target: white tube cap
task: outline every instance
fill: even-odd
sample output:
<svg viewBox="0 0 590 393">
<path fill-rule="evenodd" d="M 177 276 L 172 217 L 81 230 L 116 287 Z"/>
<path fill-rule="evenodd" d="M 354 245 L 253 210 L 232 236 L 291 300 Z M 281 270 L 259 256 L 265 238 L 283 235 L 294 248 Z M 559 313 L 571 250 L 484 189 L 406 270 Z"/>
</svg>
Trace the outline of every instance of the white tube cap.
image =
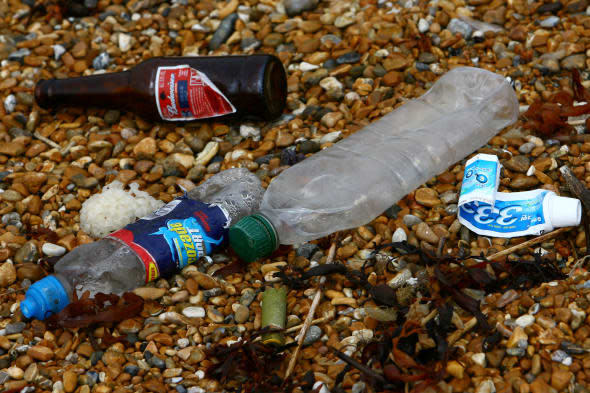
<svg viewBox="0 0 590 393">
<path fill-rule="evenodd" d="M 561 227 L 575 226 L 580 225 L 582 209 L 580 200 L 573 198 L 554 196 L 549 202 L 549 210 L 550 216 L 549 218 L 554 228 Z"/>
</svg>

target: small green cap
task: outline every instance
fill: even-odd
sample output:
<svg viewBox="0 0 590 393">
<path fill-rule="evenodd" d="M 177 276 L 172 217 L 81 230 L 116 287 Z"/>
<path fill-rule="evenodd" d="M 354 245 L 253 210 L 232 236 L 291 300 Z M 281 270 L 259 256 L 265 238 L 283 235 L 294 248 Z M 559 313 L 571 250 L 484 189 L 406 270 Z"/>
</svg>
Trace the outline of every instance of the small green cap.
<svg viewBox="0 0 590 393">
<path fill-rule="evenodd" d="M 245 262 L 251 262 L 265 256 L 269 255 L 278 248 L 278 236 L 271 222 L 265 217 L 259 214 L 256 214 L 245 217 L 239 221 L 229 229 L 229 240 L 230 246 Z"/>
</svg>

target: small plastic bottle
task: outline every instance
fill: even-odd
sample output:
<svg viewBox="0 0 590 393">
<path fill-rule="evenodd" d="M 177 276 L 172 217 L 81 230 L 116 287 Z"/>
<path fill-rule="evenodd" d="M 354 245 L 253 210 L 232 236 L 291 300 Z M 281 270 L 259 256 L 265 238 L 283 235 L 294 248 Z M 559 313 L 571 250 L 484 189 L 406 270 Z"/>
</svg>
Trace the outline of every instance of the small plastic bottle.
<svg viewBox="0 0 590 393">
<path fill-rule="evenodd" d="M 334 232 L 366 224 L 414 189 L 483 145 L 500 130 L 516 121 L 519 112 L 518 101 L 512 88 L 502 76 L 485 70 L 469 67 L 458 67 L 443 75 L 423 96 L 410 101 L 361 130 L 330 147 L 285 170 L 271 182 L 264 196 L 259 213 L 245 218 L 229 229 L 230 246 L 247 262 L 269 254 L 281 244 L 296 244 L 316 239 Z"/>
<path fill-rule="evenodd" d="M 20 305 L 21 311 L 25 317 L 43 319 L 63 309 L 70 301 L 74 288 L 79 295 L 89 290 L 91 297 L 99 292 L 121 294 L 159 277 L 168 275 L 208 254 L 225 242 L 229 226 L 258 209 L 264 191 L 257 177 L 244 168 L 220 172 L 183 196 L 175 199 L 153 213 L 100 240 L 77 247 L 58 261 L 54 268 L 54 274 L 44 278 L 31 285 Z"/>
</svg>

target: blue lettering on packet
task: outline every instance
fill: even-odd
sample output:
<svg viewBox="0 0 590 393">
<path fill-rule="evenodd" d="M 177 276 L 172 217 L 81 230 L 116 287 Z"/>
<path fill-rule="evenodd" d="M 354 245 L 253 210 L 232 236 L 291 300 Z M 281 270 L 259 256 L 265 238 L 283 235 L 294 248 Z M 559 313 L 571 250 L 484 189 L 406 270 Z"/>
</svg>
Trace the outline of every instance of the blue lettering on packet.
<svg viewBox="0 0 590 393">
<path fill-rule="evenodd" d="M 494 206 L 488 204 L 477 202 L 466 203 L 460 207 L 460 217 L 477 229 L 502 233 L 508 233 L 526 231 L 531 227 L 545 223 L 542 207 L 543 200 L 548 191 L 545 191 L 531 199 L 523 200 L 506 200 L 496 199 Z"/>
<path fill-rule="evenodd" d="M 480 159 L 473 162 L 466 167 L 460 195 L 465 195 L 480 189 L 489 188 L 493 191 L 495 191 L 498 166 L 496 162 L 492 161 L 482 160 Z"/>
<path fill-rule="evenodd" d="M 168 275 L 196 261 L 201 257 L 209 254 L 227 239 L 227 229 L 228 218 L 220 207 L 193 200 L 183 196 L 172 201 L 155 212 L 109 235 L 122 241 L 129 245 L 142 260 L 146 269 L 146 283 L 158 277 Z"/>
<path fill-rule="evenodd" d="M 183 80 L 177 82 L 178 102 L 180 108 L 183 109 L 188 109 L 189 107 L 188 92 L 188 81 L 184 80 Z"/>
</svg>

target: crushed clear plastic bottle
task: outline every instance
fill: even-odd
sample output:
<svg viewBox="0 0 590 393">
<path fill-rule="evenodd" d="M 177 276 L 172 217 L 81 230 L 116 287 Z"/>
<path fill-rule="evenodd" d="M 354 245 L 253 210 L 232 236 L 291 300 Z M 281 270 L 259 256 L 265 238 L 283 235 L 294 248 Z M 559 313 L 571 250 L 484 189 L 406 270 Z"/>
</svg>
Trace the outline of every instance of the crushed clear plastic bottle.
<svg viewBox="0 0 590 393">
<path fill-rule="evenodd" d="M 136 288 L 146 283 L 146 269 L 136 252 L 124 242 L 112 237 L 106 237 L 97 241 L 77 247 L 58 261 L 54 268 L 54 275 L 49 277 L 50 286 L 49 290 L 58 291 L 60 283 L 64 290 L 70 300 L 74 289 L 79 294 L 89 291 L 92 297 L 98 292 L 119 294 Z M 220 207 L 227 218 L 226 228 L 246 216 L 257 211 L 264 191 L 258 178 L 244 167 L 220 172 L 186 194 L 189 199 Z M 21 302 L 21 310 L 25 316 L 43 319 L 48 316 L 47 308 L 35 313 L 39 308 L 33 304 L 37 299 L 36 294 L 28 290 L 25 301 Z M 167 205 L 147 217 L 156 216 L 158 212 L 166 209 Z M 70 301 L 61 296 L 61 303 Z M 45 295 L 54 296 L 44 288 Z M 37 281 L 32 287 L 41 282 Z M 51 309 L 51 313 L 57 312 Z"/>
<path fill-rule="evenodd" d="M 230 230 L 230 245 L 244 260 L 254 260 L 280 244 L 297 244 L 319 238 L 334 232 L 366 224 L 417 187 L 482 146 L 501 129 L 516 121 L 519 111 L 517 98 L 509 83 L 500 75 L 481 69 L 469 67 L 458 67 L 445 74 L 422 96 L 408 102 L 347 138 L 285 170 L 271 182 L 263 198 L 258 215 L 247 217 Z M 273 246 L 263 245 L 256 251 L 266 235 L 268 242 L 276 241 Z"/>
</svg>

